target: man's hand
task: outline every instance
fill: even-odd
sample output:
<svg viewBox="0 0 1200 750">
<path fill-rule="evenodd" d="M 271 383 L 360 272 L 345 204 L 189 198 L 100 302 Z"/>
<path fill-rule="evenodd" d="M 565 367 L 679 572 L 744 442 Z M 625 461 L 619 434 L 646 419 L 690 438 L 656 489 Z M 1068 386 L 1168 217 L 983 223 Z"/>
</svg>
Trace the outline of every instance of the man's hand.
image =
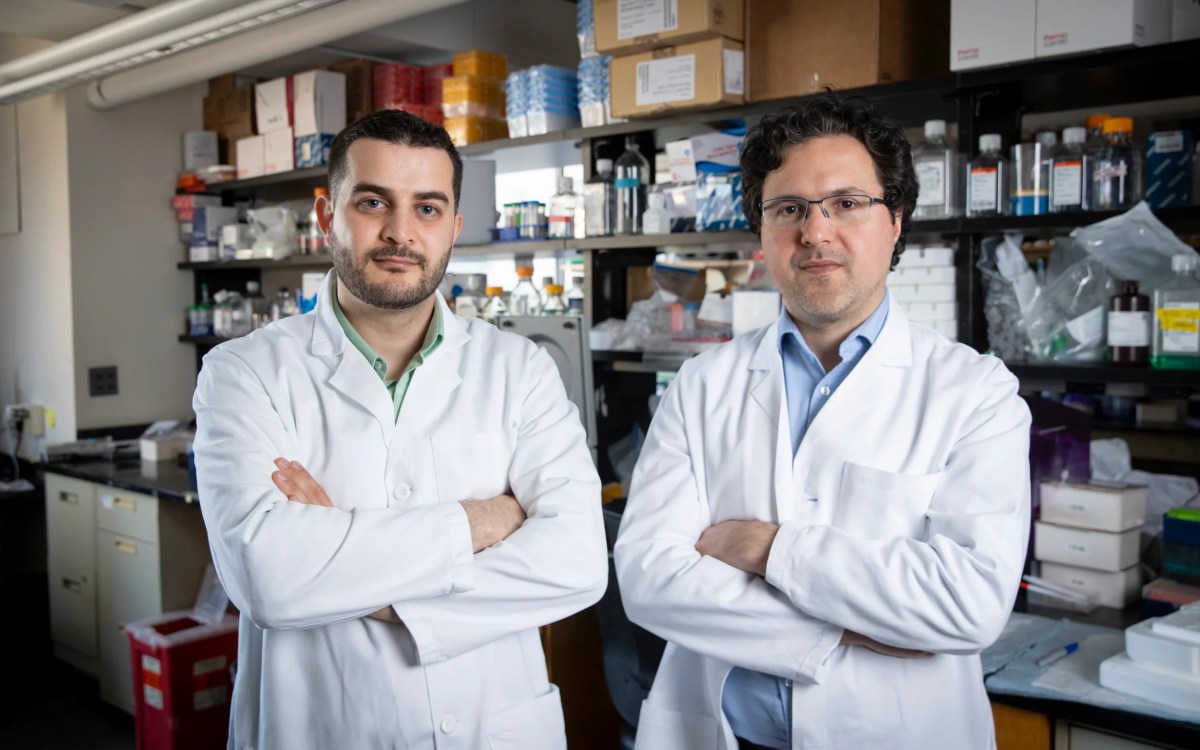
<svg viewBox="0 0 1200 750">
<path fill-rule="evenodd" d="M 738 569 L 765 577 L 767 561 L 771 547 L 779 528 L 777 524 L 761 521 L 729 520 L 714 525 L 705 530 L 696 544 L 696 550 L 703 555 L 712 557 Z"/>
<path fill-rule="evenodd" d="M 274 460 L 278 470 L 272 473 L 272 479 L 276 486 L 291 501 L 328 507 L 332 507 L 332 503 L 324 490 L 301 464 L 281 457 Z"/>
<path fill-rule="evenodd" d="M 887 645 L 850 630 L 844 630 L 840 645 L 853 646 L 862 646 L 881 654 L 901 658 L 927 658 L 933 654 L 920 650 L 906 649 Z"/>
<path fill-rule="evenodd" d="M 501 495 L 487 500 L 464 500 L 460 502 L 466 512 L 470 527 L 473 549 L 476 553 L 506 538 L 522 526 L 527 517 L 523 509 L 513 496 Z"/>
</svg>

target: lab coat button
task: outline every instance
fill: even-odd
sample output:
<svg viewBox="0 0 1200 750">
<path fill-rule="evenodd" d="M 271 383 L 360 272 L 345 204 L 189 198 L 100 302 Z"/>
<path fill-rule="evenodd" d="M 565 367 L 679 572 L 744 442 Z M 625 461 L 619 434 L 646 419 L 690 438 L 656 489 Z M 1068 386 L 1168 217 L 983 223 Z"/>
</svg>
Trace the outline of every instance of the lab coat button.
<svg viewBox="0 0 1200 750">
<path fill-rule="evenodd" d="M 447 715 L 442 718 L 439 725 L 441 732 L 445 734 L 450 734 L 455 731 L 457 724 L 455 717 L 452 715 Z"/>
<path fill-rule="evenodd" d="M 826 385 L 822 385 L 819 390 L 820 395 L 825 396 L 829 396 L 830 392 L 831 392 L 830 388 Z"/>
<path fill-rule="evenodd" d="M 396 486 L 393 492 L 394 499 L 402 501 L 407 500 L 412 494 L 412 489 L 408 484 L 402 483 Z"/>
</svg>

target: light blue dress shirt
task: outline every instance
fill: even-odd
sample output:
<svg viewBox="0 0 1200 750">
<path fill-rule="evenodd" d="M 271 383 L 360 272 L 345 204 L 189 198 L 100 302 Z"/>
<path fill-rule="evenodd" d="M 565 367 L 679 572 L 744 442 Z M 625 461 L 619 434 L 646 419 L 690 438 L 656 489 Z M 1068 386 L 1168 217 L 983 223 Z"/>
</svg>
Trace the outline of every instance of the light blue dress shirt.
<svg viewBox="0 0 1200 750">
<path fill-rule="evenodd" d="M 827 373 L 784 308 L 778 326 L 778 347 L 781 354 L 793 457 L 813 420 L 875 341 L 886 322 L 890 295 L 886 291 L 883 301 L 867 320 L 850 334 L 839 347 L 841 362 Z M 722 696 L 722 706 L 736 736 L 765 747 L 786 750 L 790 748 L 791 706 L 790 681 L 776 676 L 735 667 L 726 681 Z"/>
</svg>

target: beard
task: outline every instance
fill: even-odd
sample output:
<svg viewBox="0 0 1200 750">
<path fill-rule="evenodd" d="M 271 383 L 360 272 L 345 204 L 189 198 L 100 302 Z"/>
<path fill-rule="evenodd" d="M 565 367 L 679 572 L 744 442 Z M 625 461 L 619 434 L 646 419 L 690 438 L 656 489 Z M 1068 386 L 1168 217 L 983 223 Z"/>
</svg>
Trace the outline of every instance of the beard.
<svg viewBox="0 0 1200 750">
<path fill-rule="evenodd" d="M 391 245 L 371 249 L 360 258 L 350 249 L 343 245 L 331 229 L 328 234 L 328 242 L 334 268 L 338 277 L 355 297 L 367 304 L 380 309 L 409 309 L 425 301 L 435 292 L 444 277 L 450 258 L 450 252 L 445 253 L 440 263 L 432 268 L 427 257 L 405 246 Z M 405 283 L 398 279 L 397 283 L 372 283 L 367 280 L 367 269 L 372 262 L 384 258 L 405 258 L 417 264 L 418 276 L 415 283 Z M 405 272 L 397 277 L 407 277 L 410 272 Z"/>
</svg>

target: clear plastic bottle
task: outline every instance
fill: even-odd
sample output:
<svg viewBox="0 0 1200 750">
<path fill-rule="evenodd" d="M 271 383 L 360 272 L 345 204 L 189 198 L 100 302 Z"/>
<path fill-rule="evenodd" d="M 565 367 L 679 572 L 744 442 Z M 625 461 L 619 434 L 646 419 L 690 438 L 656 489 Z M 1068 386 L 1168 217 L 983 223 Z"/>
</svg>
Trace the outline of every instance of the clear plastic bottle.
<svg viewBox="0 0 1200 750">
<path fill-rule="evenodd" d="M 327 241 L 318 221 L 318 214 L 315 203 L 317 198 L 328 195 L 327 189 L 323 187 L 317 187 L 313 189 L 314 199 L 314 204 L 308 215 L 303 242 L 301 248 L 302 254 L 319 254 L 328 252 Z"/>
<path fill-rule="evenodd" d="M 1084 210 L 1085 177 L 1089 172 L 1087 159 L 1084 153 L 1084 145 L 1086 138 L 1086 130 L 1083 126 L 1064 128 L 1062 143 L 1055 148 L 1051 156 L 1049 187 L 1049 210 L 1053 213 L 1079 211 Z"/>
<path fill-rule="evenodd" d="M 251 317 L 250 324 L 251 330 L 256 330 L 270 323 L 269 301 L 260 293 L 260 282 L 249 279 L 246 283 L 247 292 L 244 298 L 250 306 L 250 313 Z"/>
<path fill-rule="evenodd" d="M 270 303 L 270 317 L 272 321 L 276 321 L 286 317 L 300 314 L 300 310 L 296 298 L 292 295 L 287 287 L 282 287 Z"/>
<path fill-rule="evenodd" d="M 583 280 L 581 276 L 574 277 L 571 289 L 567 292 L 566 297 L 567 309 L 570 314 L 583 315 L 585 310 L 586 293 L 583 287 Z"/>
<path fill-rule="evenodd" d="M 563 298 L 563 289 L 562 285 L 553 283 L 545 285 L 546 297 L 541 313 L 544 315 L 560 315 L 567 313 L 567 306 Z"/>
<path fill-rule="evenodd" d="M 510 296 L 508 307 L 511 315 L 539 315 L 542 307 L 542 299 L 540 294 L 532 281 L 533 271 L 532 267 L 523 266 L 516 269 L 518 281 Z"/>
<path fill-rule="evenodd" d="M 1106 145 L 1097 159 L 1093 172 L 1092 201 L 1092 210 L 1112 210 L 1129 208 L 1141 200 L 1142 188 L 1143 155 L 1133 140 L 1133 120 L 1126 117 L 1113 117 L 1104 122 Z"/>
<path fill-rule="evenodd" d="M 660 192 L 652 192 L 647 196 L 648 206 L 642 215 L 642 231 L 646 234 L 670 234 L 670 217 L 665 207 L 665 195 Z"/>
<path fill-rule="evenodd" d="M 649 162 L 640 152 L 638 144 L 631 137 L 626 139 L 626 151 L 615 161 L 614 186 L 616 197 L 616 205 L 614 235 L 630 235 L 642 233 L 642 216 L 646 207 L 646 188 L 649 177 Z"/>
<path fill-rule="evenodd" d="M 1001 151 L 1002 141 L 1000 134 L 982 134 L 979 139 L 980 154 L 970 161 L 967 170 L 967 216 L 974 217 L 997 216 L 1005 214 L 1009 206 L 1008 194 L 1009 182 L 1008 178 L 1009 162 Z"/>
<path fill-rule="evenodd" d="M 1154 335 L 1152 343 L 1151 363 L 1156 369 L 1200 369 L 1200 330 L 1196 330 L 1200 322 L 1200 282 L 1195 275 L 1199 257 L 1193 252 L 1172 256 L 1172 268 L 1175 275 L 1156 290 L 1153 295 L 1154 321 Z"/>
<path fill-rule="evenodd" d="M 1094 210 L 1092 194 L 1093 184 L 1093 174 L 1098 160 L 1107 143 L 1103 130 L 1103 123 L 1112 117 L 1106 113 L 1095 113 L 1086 118 L 1085 123 L 1086 137 L 1083 148 L 1086 169 L 1084 177 L 1084 210 Z"/>
<path fill-rule="evenodd" d="M 913 163 L 919 183 L 919 190 L 916 207 L 913 214 L 913 220 L 933 220 L 951 218 L 959 215 L 961 210 L 957 187 L 959 170 L 957 153 L 946 140 L 946 124 L 944 120 L 928 120 L 924 126 L 924 138 L 912 150 Z"/>
<path fill-rule="evenodd" d="M 615 190 L 613 182 L 613 163 L 611 159 L 597 159 L 595 171 L 590 181 L 585 184 L 584 191 L 585 217 L 585 233 L 587 237 L 604 236 L 611 236 L 614 230 L 615 214 Z"/>
<path fill-rule="evenodd" d="M 488 286 L 486 289 L 487 301 L 482 312 L 481 317 L 486 321 L 494 325 L 498 325 L 499 318 L 508 314 L 508 307 L 505 301 L 503 288 L 498 286 Z"/>
<path fill-rule="evenodd" d="M 558 180 L 558 191 L 550 199 L 548 209 L 548 237 L 553 238 L 574 238 L 575 234 L 574 222 L 576 209 L 577 197 L 573 190 L 573 181 L 570 177 L 560 176 Z"/>
<path fill-rule="evenodd" d="M 465 319 L 471 319 L 480 316 L 486 303 L 486 274 L 474 273 L 463 276 L 463 285 L 460 292 L 454 296 L 454 310 L 457 315 Z"/>
</svg>

